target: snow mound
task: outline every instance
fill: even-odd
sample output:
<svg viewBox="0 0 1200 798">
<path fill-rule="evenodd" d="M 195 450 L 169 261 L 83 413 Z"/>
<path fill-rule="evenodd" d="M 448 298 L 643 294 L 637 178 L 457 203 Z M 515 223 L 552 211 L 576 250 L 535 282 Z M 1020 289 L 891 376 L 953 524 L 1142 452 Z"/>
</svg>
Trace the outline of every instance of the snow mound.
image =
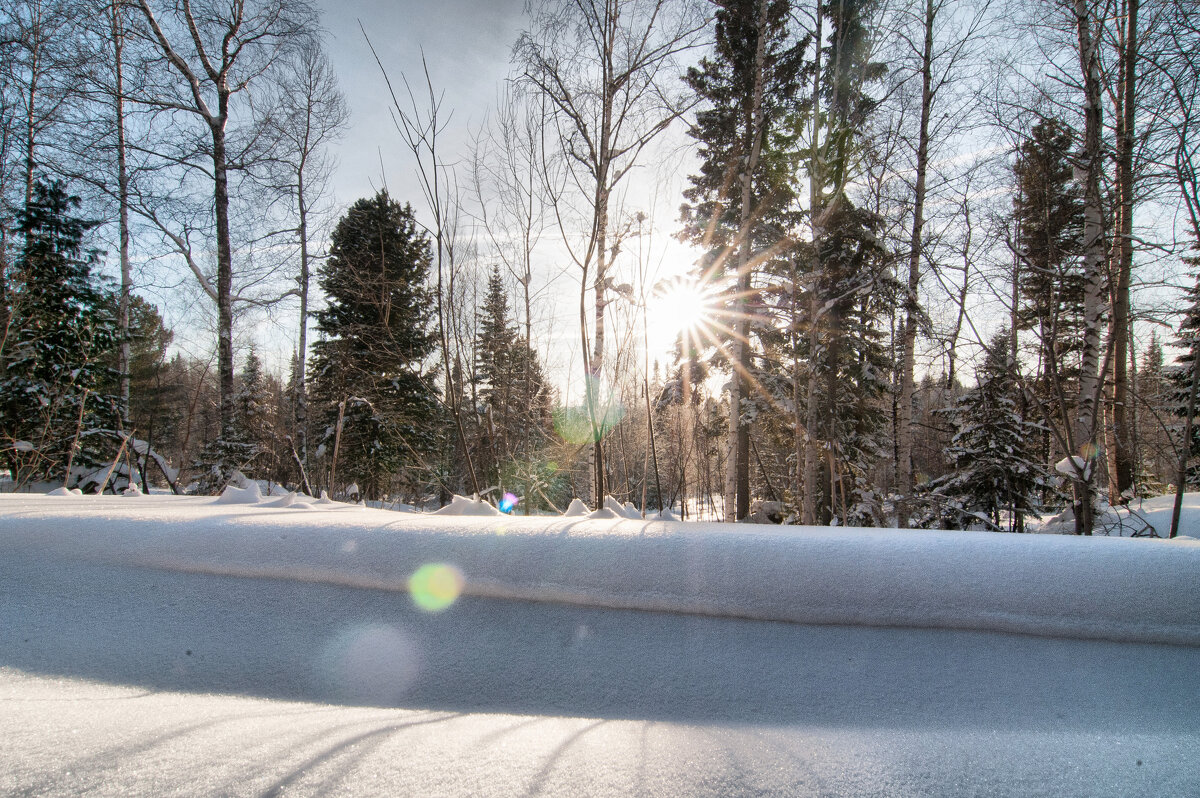
<svg viewBox="0 0 1200 798">
<path fill-rule="evenodd" d="M 122 492 L 122 495 L 132 497 L 142 496 L 143 494 L 139 486 L 135 483 L 131 482 Z"/>
<path fill-rule="evenodd" d="M 76 495 L 70 490 L 65 487 L 59 487 L 48 492 L 46 495 L 51 496 L 67 496 Z"/>
<path fill-rule="evenodd" d="M 282 508 L 293 507 L 299 509 L 306 509 L 311 507 L 310 503 L 300 500 L 299 495 L 293 491 L 285 494 L 273 501 L 265 503 L 263 506 L 269 508 Z"/>
<path fill-rule="evenodd" d="M 433 512 L 432 515 L 457 516 L 499 516 L 503 514 L 496 508 L 482 500 L 471 499 L 460 495 L 454 495 L 452 501 L 447 505 Z"/>
<path fill-rule="evenodd" d="M 620 518 L 641 519 L 641 513 L 630 503 L 623 504 L 618 500 L 611 496 L 606 496 L 603 503 L 603 510 L 607 510 L 611 512 L 612 516 L 597 515 L 594 513 L 589 517 L 598 518 L 616 517 Z"/>
<path fill-rule="evenodd" d="M 227 486 L 215 501 L 220 504 L 257 504 L 263 499 L 258 483 L 250 482 L 246 488 L 240 488 L 231 484 Z"/>
<path fill-rule="evenodd" d="M 294 492 L 289 490 L 279 483 L 274 483 L 270 488 L 268 495 L 272 497 L 283 497 L 296 494 Z"/>
<path fill-rule="evenodd" d="M 1200 541 L 876 529 L 783 527 L 750 524 L 672 523 L 651 520 L 413 515 L 364 508 L 350 514 L 340 505 L 299 513 L 224 503 L 201 497 L 147 496 L 134 503 L 106 495 L 64 503 L 41 495 L 0 495 L 0 561 L 9 554 L 46 555 L 180 571 L 313 582 L 400 591 L 409 591 L 409 578 L 426 564 L 449 564 L 464 576 L 463 595 L 480 599 L 508 599 L 813 624 L 962 629 L 1022 633 L 1054 637 L 1200 645 Z M 1200 494 L 1188 495 L 1188 519 L 1200 514 Z M 1195 536 L 1197 525 L 1189 521 L 1182 531 Z M 459 507 L 480 505 L 460 496 Z M 1153 604 L 1134 599 L 1153 595 Z"/>
<path fill-rule="evenodd" d="M 669 509 L 663 508 L 654 516 L 655 520 L 664 521 L 679 521 L 678 517 Z"/>
<path fill-rule="evenodd" d="M 582 517 L 589 515 L 589 510 L 587 506 L 579 497 L 573 498 L 564 514 L 564 517 Z"/>
<path fill-rule="evenodd" d="M 320 497 L 317 499 L 315 503 L 325 505 L 332 504 L 336 503 L 329 496 L 326 490 L 322 489 L 320 493 Z"/>
</svg>

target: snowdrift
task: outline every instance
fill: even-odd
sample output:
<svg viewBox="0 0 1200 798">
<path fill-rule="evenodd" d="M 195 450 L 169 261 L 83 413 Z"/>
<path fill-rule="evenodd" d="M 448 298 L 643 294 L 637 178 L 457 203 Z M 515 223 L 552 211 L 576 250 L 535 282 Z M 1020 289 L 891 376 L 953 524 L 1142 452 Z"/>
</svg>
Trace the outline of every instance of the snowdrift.
<svg viewBox="0 0 1200 798">
<path fill-rule="evenodd" d="M 751 525 L 687 524 L 633 519 L 486 517 L 401 514 L 341 504 L 218 503 L 213 498 L 41 496 L 0 496 L 0 552 L 78 558 L 105 563 L 214 574 L 307 581 L 397 591 L 409 590 L 409 580 L 423 565 L 449 564 L 461 574 L 463 595 L 800 623 L 984 630 L 1073 638 L 1200 645 L 1200 542 L 924 531 L 771 527 Z"/>
</svg>

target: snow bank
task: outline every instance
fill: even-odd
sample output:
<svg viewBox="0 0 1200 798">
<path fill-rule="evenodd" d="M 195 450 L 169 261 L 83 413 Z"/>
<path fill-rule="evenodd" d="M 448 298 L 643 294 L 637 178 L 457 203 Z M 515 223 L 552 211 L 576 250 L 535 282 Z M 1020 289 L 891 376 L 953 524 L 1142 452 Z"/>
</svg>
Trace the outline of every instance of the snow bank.
<svg viewBox="0 0 1200 798">
<path fill-rule="evenodd" d="M 989 630 L 1064 637 L 1200 645 L 1200 542 L 956 532 L 812 528 L 663 522 L 619 519 L 407 515 L 337 504 L 312 506 L 306 513 L 289 508 L 217 503 L 211 498 L 148 496 L 132 503 L 119 497 L 59 497 L 0 495 L 0 552 L 46 554 L 185 571 L 289 579 L 404 591 L 417 568 L 433 563 L 449 563 L 464 575 L 465 595 L 806 623 Z M 1187 499 L 1193 515 L 1200 506 L 1200 493 Z"/>
</svg>

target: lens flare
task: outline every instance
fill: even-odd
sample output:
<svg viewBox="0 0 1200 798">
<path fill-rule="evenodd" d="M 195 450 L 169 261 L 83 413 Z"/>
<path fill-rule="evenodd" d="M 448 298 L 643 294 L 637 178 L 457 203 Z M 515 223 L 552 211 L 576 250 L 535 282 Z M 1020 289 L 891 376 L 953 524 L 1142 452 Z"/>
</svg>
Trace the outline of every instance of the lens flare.
<svg viewBox="0 0 1200 798">
<path fill-rule="evenodd" d="M 563 408 L 555 411 L 553 417 L 556 432 L 567 442 L 578 445 L 593 442 L 598 436 L 601 440 L 624 418 L 626 411 L 613 390 L 602 385 L 595 377 L 589 376 L 586 381 L 586 397 L 584 406 Z M 593 428 L 592 414 L 589 410 L 589 404 L 595 415 L 595 428 Z"/>
<path fill-rule="evenodd" d="M 440 612 L 453 604 L 462 591 L 464 584 L 464 577 L 458 569 L 451 565 L 440 563 L 432 563 L 421 566 L 409 579 L 408 588 L 413 601 L 419 608 L 428 612 Z"/>
<path fill-rule="evenodd" d="M 331 698 L 349 703 L 382 706 L 394 706 L 418 678 L 420 667 L 419 648 L 415 639 L 403 629 L 382 623 L 369 623 L 343 628 L 323 645 L 314 662 L 318 682 Z"/>
<path fill-rule="evenodd" d="M 506 492 L 499 501 L 498 508 L 502 512 L 507 514 L 512 512 L 520 501 L 519 498 L 510 492 Z"/>
</svg>

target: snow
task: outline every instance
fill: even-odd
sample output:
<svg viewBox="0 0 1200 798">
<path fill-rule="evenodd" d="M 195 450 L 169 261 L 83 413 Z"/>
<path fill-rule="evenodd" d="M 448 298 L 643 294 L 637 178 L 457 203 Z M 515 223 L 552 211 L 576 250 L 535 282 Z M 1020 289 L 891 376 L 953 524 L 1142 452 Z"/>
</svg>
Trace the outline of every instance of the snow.
<svg viewBox="0 0 1200 798">
<path fill-rule="evenodd" d="M 453 516 L 498 516 L 502 514 L 499 510 L 483 500 L 473 499 L 458 495 L 454 495 L 450 503 L 432 514 L 438 515 Z"/>
<path fill-rule="evenodd" d="M 201 497 L 0 495 L 0 739 L 5 740 L 0 794 L 451 795 L 728 795 L 733 794 L 1158 796 L 1200 794 L 1200 595 L 1196 588 L 1200 542 L 1147 539 L 681 523 L 622 518 L 477 516 L 395 513 L 290 494 L 242 505 Z M 1187 496 L 1184 532 L 1200 531 L 1200 494 Z M 450 586 L 449 603 L 417 605 L 418 592 Z"/>
<path fill-rule="evenodd" d="M 1073 478 L 1082 473 L 1086 477 L 1090 471 L 1090 463 L 1082 457 L 1074 454 L 1073 456 L 1064 458 L 1055 464 L 1055 471 L 1068 477 Z"/>
<path fill-rule="evenodd" d="M 565 517 L 573 517 L 586 516 L 590 513 L 587 505 L 577 497 L 572 499 L 567 509 L 564 514 Z"/>
<path fill-rule="evenodd" d="M 249 575 L 404 591 L 410 574 L 427 562 L 453 563 L 466 577 L 465 595 L 802 623 L 967 629 L 1119 641 L 1200 645 L 1200 592 L 1194 588 L 1200 568 L 1200 542 L 961 532 L 680 523 L 605 517 L 606 509 L 584 518 L 503 516 L 491 505 L 459 496 L 438 514 L 402 514 L 339 503 L 263 501 L 254 482 L 245 489 L 229 486 L 220 498 L 145 496 L 133 502 L 117 497 L 82 497 L 0 496 L 0 550 L 82 557 L 113 563 L 237 576 Z M 1188 532 L 1200 511 L 1200 495 L 1190 495 Z M 1154 613 L 1130 596 L 1155 596 Z M 297 502 L 310 511 L 295 513 Z"/>
<path fill-rule="evenodd" d="M 262 501 L 263 496 L 257 483 L 251 482 L 244 489 L 231 484 L 226 487 L 215 501 L 224 504 L 256 504 Z"/>
</svg>

